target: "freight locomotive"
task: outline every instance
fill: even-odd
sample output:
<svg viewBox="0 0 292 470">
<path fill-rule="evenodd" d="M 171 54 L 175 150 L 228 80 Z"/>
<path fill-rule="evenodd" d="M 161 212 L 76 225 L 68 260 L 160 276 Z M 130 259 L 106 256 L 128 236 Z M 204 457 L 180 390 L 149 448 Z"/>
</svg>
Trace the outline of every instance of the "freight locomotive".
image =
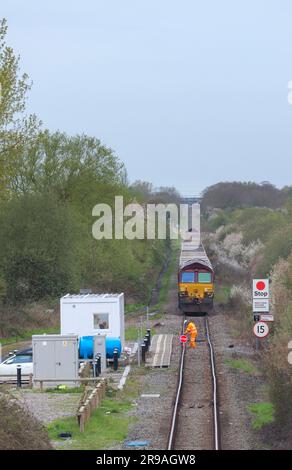
<svg viewBox="0 0 292 470">
<path fill-rule="evenodd" d="M 214 292 L 214 271 L 200 238 L 200 233 L 193 231 L 188 231 L 182 241 L 182 244 L 179 265 L 178 278 L 178 306 L 181 311 L 185 313 L 208 313 L 213 308 Z"/>
</svg>

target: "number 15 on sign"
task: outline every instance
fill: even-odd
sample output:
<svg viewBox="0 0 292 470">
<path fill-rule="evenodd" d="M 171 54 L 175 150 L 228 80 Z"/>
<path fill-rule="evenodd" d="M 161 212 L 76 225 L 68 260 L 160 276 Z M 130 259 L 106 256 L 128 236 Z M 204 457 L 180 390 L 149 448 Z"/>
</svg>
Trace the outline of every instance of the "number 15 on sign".
<svg viewBox="0 0 292 470">
<path fill-rule="evenodd" d="M 269 327 L 267 323 L 262 321 L 261 321 L 254 323 L 253 331 L 256 337 L 259 338 L 263 338 L 267 336 L 269 332 Z"/>
</svg>

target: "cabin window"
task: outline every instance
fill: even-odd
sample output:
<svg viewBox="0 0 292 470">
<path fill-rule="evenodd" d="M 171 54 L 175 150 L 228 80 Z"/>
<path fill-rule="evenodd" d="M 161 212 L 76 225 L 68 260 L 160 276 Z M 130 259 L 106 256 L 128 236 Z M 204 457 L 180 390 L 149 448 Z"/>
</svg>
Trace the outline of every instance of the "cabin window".
<svg viewBox="0 0 292 470">
<path fill-rule="evenodd" d="M 211 273 L 205 272 L 207 273 L 199 272 L 198 275 L 198 282 L 201 283 L 210 283 L 212 282 L 212 278 Z"/>
<path fill-rule="evenodd" d="M 107 313 L 94 313 L 93 316 L 94 329 L 109 329 L 109 314 Z"/>
<path fill-rule="evenodd" d="M 195 281 L 195 273 L 193 272 L 183 272 L 181 278 L 181 282 L 186 283 L 194 283 Z"/>
</svg>

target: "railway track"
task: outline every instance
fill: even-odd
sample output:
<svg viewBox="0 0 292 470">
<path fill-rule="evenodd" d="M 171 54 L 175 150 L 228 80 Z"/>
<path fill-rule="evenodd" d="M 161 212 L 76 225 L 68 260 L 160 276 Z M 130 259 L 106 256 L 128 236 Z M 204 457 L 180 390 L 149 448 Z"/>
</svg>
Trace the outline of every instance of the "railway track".
<svg viewBox="0 0 292 470">
<path fill-rule="evenodd" d="M 188 411 L 183 418 L 180 415 L 183 407 L 187 410 L 196 408 L 196 403 L 187 403 L 199 398 L 195 396 L 196 388 L 201 387 L 206 393 L 210 392 L 210 396 L 204 397 L 210 406 L 206 407 L 212 409 L 211 416 L 209 409 L 205 413 L 205 415 L 201 414 L 199 419 L 206 422 L 200 424 L 202 431 L 205 425 L 205 431 L 208 436 L 208 444 L 204 443 L 201 435 L 196 443 L 195 433 L 191 444 L 193 449 L 207 448 L 220 449 L 220 432 L 218 406 L 218 390 L 216 373 L 215 356 L 210 334 L 209 322 L 207 317 L 187 317 L 187 319 L 194 320 L 196 324 L 202 332 L 202 325 L 204 328 L 204 338 L 200 340 L 200 333 L 198 339 L 198 344 L 196 350 L 190 350 L 187 344 L 182 344 L 179 367 L 179 371 L 176 391 L 167 443 L 167 450 L 183 449 L 182 444 L 186 439 L 190 446 L 190 434 L 195 426 L 192 413 Z M 199 348 L 205 348 L 200 352 L 209 368 L 209 373 L 206 374 L 206 379 L 202 378 L 202 382 L 196 382 L 189 377 L 191 373 L 195 378 L 196 370 L 196 357 L 198 359 L 198 354 Z M 190 423 L 185 423 L 187 418 Z M 205 358 L 208 353 L 208 360 Z M 206 405 L 200 405 L 201 408 Z"/>
</svg>

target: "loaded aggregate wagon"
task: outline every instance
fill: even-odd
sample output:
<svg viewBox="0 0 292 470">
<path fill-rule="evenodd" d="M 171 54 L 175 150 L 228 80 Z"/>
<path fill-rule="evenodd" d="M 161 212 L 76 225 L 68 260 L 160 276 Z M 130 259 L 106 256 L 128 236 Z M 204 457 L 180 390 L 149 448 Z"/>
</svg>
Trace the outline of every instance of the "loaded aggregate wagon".
<svg viewBox="0 0 292 470">
<path fill-rule="evenodd" d="M 203 245 L 200 241 L 200 235 L 195 232 L 187 233 L 187 238 L 183 240 L 180 258 L 178 277 L 178 305 L 181 310 L 186 313 L 207 313 L 213 308 L 214 290 L 214 271 L 211 263 L 206 253 Z"/>
</svg>

